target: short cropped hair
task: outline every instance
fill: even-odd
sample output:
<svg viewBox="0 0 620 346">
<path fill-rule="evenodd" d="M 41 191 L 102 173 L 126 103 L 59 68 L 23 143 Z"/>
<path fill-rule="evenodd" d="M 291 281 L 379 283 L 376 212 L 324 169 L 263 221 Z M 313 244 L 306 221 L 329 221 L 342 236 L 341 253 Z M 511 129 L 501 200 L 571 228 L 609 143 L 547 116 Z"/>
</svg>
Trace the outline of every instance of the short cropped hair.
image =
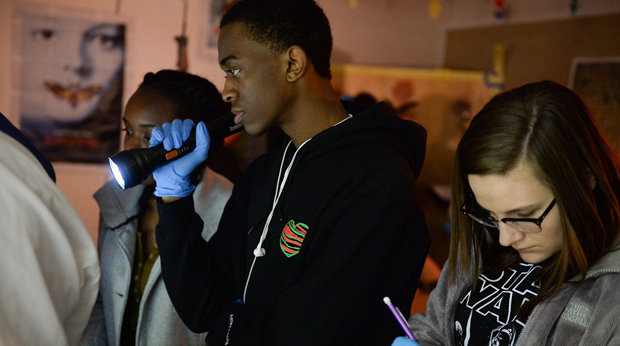
<svg viewBox="0 0 620 346">
<path fill-rule="evenodd" d="M 323 10 L 312 0 L 243 0 L 226 12 L 221 21 L 220 28 L 232 23 L 239 22 L 244 23 L 248 31 L 248 38 L 266 46 L 275 54 L 279 54 L 296 44 L 303 49 L 320 77 L 331 80 L 330 61 L 333 41 L 329 22 Z"/>
</svg>

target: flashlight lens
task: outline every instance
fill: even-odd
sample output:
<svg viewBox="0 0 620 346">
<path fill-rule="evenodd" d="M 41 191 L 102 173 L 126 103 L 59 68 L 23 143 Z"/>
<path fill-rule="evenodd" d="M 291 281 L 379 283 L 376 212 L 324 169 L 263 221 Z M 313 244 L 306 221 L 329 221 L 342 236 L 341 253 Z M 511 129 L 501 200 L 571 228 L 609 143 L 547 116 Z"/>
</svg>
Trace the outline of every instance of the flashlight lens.
<svg viewBox="0 0 620 346">
<path fill-rule="evenodd" d="M 110 157 L 109 159 L 109 163 L 110 163 L 111 170 L 116 180 L 122 189 L 125 189 L 125 183 L 121 173 L 118 167 L 113 161 Z"/>
</svg>

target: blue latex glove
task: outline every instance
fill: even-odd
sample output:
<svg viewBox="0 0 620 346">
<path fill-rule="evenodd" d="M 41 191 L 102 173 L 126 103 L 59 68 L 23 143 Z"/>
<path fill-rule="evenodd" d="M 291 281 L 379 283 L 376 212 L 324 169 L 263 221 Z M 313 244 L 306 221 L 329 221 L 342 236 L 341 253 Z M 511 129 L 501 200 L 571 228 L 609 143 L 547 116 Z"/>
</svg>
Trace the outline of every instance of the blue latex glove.
<svg viewBox="0 0 620 346">
<path fill-rule="evenodd" d="M 414 340 L 407 337 L 397 337 L 393 342 L 391 346 L 421 346 L 418 342 L 414 341 Z"/>
<path fill-rule="evenodd" d="M 196 167 L 206 160 L 210 144 L 210 137 L 204 122 L 200 122 L 196 129 L 196 148 L 190 153 L 170 163 L 164 165 L 158 168 L 152 173 L 156 183 L 155 195 L 161 197 L 185 197 L 192 193 L 195 187 L 190 181 L 190 176 Z M 171 123 L 165 123 L 160 127 L 154 127 L 152 131 L 149 143 L 151 147 L 163 142 L 164 148 L 168 151 L 174 148 L 180 148 L 184 141 L 188 139 L 191 131 L 194 126 L 194 122 L 190 119 L 182 120 L 176 119 Z"/>
</svg>

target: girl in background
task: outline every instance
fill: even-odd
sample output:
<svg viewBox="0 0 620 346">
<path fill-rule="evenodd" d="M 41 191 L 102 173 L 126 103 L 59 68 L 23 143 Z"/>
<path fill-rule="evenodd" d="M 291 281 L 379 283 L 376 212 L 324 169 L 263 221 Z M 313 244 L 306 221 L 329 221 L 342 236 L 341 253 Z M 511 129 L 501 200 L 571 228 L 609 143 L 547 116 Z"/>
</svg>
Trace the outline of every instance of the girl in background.
<svg viewBox="0 0 620 346">
<path fill-rule="evenodd" d="M 140 185 L 123 191 L 113 179 L 93 195 L 100 207 L 100 220 L 98 246 L 101 269 L 100 292 L 82 341 L 83 345 L 146 345 L 150 346 L 189 345 L 204 345 L 205 335 L 191 332 L 183 323 L 172 306 L 162 278 L 159 254 L 155 238 L 155 228 L 159 219 L 153 194 L 155 181 L 151 177 Z M 202 121 L 208 122 L 231 112 L 229 104 L 224 102 L 215 86 L 207 80 L 198 76 L 178 71 L 163 70 L 156 73 L 147 73 L 142 83 L 127 103 L 123 120 L 125 128 L 124 149 L 148 148 L 152 128 L 175 119 L 190 119 L 196 123 Z M 191 176 L 196 188 L 193 196 L 196 211 L 204 221 L 202 236 L 207 241 L 216 230 L 223 209 L 232 191 L 232 182 L 210 169 L 207 161 L 198 167 Z M 223 143 L 212 142 L 210 154 Z"/>
</svg>

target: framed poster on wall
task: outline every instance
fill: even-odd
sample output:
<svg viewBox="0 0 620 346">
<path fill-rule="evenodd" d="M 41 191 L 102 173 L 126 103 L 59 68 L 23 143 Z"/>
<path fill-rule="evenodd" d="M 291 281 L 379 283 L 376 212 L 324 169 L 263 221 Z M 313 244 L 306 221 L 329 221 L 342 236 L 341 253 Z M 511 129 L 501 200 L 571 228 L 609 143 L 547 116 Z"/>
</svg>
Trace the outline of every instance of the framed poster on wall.
<svg viewBox="0 0 620 346">
<path fill-rule="evenodd" d="M 122 105 L 123 77 L 125 61 L 125 24 L 120 18 L 78 12 L 48 7 L 23 6 L 18 8 L 18 14 L 13 24 L 17 67 L 14 71 L 15 88 L 18 99 L 21 130 L 50 161 L 89 163 L 107 163 L 107 157 L 119 151 Z"/>
<path fill-rule="evenodd" d="M 203 23 L 203 27 L 201 29 L 201 43 L 199 51 L 201 55 L 213 59 L 217 59 L 217 42 L 220 30 L 219 28 L 220 22 L 224 14 L 233 6 L 242 0 L 202 0 L 201 23 Z"/>
<path fill-rule="evenodd" d="M 620 57 L 598 57 L 594 58 L 582 57 L 573 59 L 571 67 L 568 86 L 578 95 L 579 95 L 590 109 L 610 141 L 616 152 L 620 154 Z"/>
</svg>

